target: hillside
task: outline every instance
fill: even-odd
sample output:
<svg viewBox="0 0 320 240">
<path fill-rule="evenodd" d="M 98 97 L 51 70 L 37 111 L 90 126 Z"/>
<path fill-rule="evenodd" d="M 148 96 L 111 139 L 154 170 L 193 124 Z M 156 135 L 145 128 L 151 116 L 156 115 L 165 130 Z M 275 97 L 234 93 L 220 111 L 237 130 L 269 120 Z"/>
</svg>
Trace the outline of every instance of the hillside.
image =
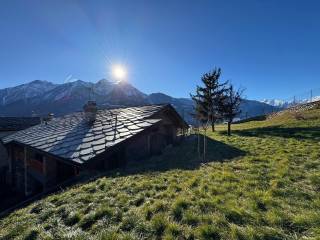
<svg viewBox="0 0 320 240">
<path fill-rule="evenodd" d="M 204 163 L 197 159 L 196 146 L 196 138 L 190 138 L 181 145 L 167 149 L 163 155 L 142 161 L 122 171 L 109 173 L 106 177 L 67 189 L 61 192 L 47 197 L 9 215 L 0 221 L 0 239 L 87 239 L 91 237 L 95 239 L 239 239 L 320 239 L 320 144 L 320 108 L 299 112 L 304 118 L 297 118 L 295 113 L 288 112 L 264 121 L 249 122 L 235 125 L 232 137 L 225 136 L 225 125 L 218 126 L 218 132 L 210 134 L 208 141 L 208 161 Z"/>
</svg>

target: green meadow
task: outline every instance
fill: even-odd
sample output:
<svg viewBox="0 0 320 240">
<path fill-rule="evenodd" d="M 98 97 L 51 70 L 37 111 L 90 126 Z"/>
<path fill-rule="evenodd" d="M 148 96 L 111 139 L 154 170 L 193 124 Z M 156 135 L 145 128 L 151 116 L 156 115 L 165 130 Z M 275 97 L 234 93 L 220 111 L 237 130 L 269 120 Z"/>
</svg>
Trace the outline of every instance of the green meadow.
<svg viewBox="0 0 320 240">
<path fill-rule="evenodd" d="M 12 213 L 0 220 L 0 239 L 222 239 L 226 240 L 239 239 L 247 240 L 254 239 L 268 240 L 285 239 L 291 240 L 306 239 L 320 239 L 320 108 L 295 114 L 288 112 L 276 117 L 262 121 L 255 121 L 232 125 L 232 136 L 226 136 L 225 125 L 218 126 L 216 132 L 208 131 L 206 161 L 198 157 L 197 148 L 197 135 L 191 136 L 179 145 L 169 148 L 161 155 L 130 164 L 126 169 L 107 173 L 104 177 L 68 188 L 46 197 Z"/>
</svg>

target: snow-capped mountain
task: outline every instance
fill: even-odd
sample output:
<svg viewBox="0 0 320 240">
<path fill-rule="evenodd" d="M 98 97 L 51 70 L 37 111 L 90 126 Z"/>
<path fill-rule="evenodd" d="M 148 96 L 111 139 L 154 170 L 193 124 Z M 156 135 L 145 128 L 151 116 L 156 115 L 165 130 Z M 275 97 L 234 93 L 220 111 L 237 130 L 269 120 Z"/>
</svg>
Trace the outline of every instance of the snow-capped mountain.
<svg viewBox="0 0 320 240">
<path fill-rule="evenodd" d="M 30 98 L 38 96 L 45 92 L 49 91 L 56 87 L 56 84 L 51 83 L 51 82 L 40 80 L 34 80 L 34 81 L 14 87 L 2 89 L 0 91 L 0 105 L 7 105 L 11 103 L 15 102 L 19 100 L 26 100 Z"/>
<path fill-rule="evenodd" d="M 311 99 L 306 98 L 300 99 L 285 100 L 275 99 L 265 99 L 260 102 L 262 102 L 268 104 L 272 106 L 274 106 L 282 108 L 287 108 L 293 106 L 297 104 L 301 104 L 315 101 L 319 101 L 320 100 L 320 96 L 316 96 Z"/>
<path fill-rule="evenodd" d="M 84 103 L 90 99 L 95 99 L 99 105 L 106 106 L 129 106 L 142 104 L 146 102 L 147 95 L 141 92 L 137 89 L 127 82 L 113 82 L 105 79 L 102 79 L 96 83 L 87 82 L 79 80 L 62 84 L 54 84 L 47 81 L 42 81 L 38 80 L 11 88 L 8 88 L 0 90 L 0 99 L 2 100 L 0 106 L 0 115 L 32 115 L 30 114 L 44 115 L 49 112 L 53 112 L 59 115 L 74 111 L 78 111 L 81 110 Z"/>
<path fill-rule="evenodd" d="M 265 99 L 260 102 L 262 102 L 268 104 L 272 106 L 282 107 L 288 103 L 289 102 L 283 101 L 285 100 L 275 99 Z"/>
<path fill-rule="evenodd" d="M 61 84 L 54 84 L 50 82 L 38 80 L 14 87 L 0 90 L 0 116 L 25 116 L 36 115 L 43 116 L 53 112 L 56 115 L 63 115 L 72 112 L 81 111 L 84 104 L 90 99 L 96 100 L 97 104 L 102 108 L 133 106 L 145 104 L 152 104 L 169 103 L 173 105 L 176 109 L 188 122 L 192 123 L 192 118 L 190 114 L 193 112 L 193 103 L 191 99 L 187 98 L 176 98 L 160 93 L 155 93 L 148 95 L 140 91 L 129 83 L 125 81 L 119 82 L 113 82 L 106 79 L 102 79 L 95 83 L 78 80 Z M 269 113 L 279 109 L 266 103 L 250 100 L 244 100 L 240 107 L 244 116 L 249 117 Z"/>
</svg>

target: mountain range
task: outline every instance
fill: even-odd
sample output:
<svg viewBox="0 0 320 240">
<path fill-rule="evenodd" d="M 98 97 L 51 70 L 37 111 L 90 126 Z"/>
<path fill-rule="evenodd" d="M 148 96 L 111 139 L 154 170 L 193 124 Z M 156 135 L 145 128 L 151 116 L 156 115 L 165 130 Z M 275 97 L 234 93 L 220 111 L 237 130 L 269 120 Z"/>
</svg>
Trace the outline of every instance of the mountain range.
<svg viewBox="0 0 320 240">
<path fill-rule="evenodd" d="M 301 104 L 315 101 L 319 101 L 320 100 L 320 96 L 315 96 L 313 97 L 308 99 L 308 98 L 299 99 L 291 100 L 272 99 L 265 99 L 260 102 L 265 103 L 272 106 L 283 108 L 287 108 L 293 106 L 297 104 Z"/>
<path fill-rule="evenodd" d="M 192 123 L 192 118 L 190 114 L 193 110 L 193 103 L 191 99 L 187 98 L 175 98 L 162 93 L 145 94 L 126 81 L 116 82 L 112 82 L 106 79 L 102 79 L 95 83 L 78 80 L 71 82 L 60 84 L 55 84 L 51 82 L 42 80 L 35 80 L 31 82 L 13 87 L 0 89 L 0 116 L 43 116 L 49 113 L 53 113 L 58 116 L 77 111 L 81 111 L 84 104 L 90 99 L 95 100 L 100 108 L 111 108 L 127 106 L 134 106 L 146 104 L 153 104 L 168 103 L 172 104 L 181 115 L 185 118 L 187 122 Z M 266 103 L 253 100 L 243 100 L 240 107 L 242 112 L 241 118 L 255 116 L 264 114 L 279 110 L 279 106 L 272 106 Z"/>
</svg>

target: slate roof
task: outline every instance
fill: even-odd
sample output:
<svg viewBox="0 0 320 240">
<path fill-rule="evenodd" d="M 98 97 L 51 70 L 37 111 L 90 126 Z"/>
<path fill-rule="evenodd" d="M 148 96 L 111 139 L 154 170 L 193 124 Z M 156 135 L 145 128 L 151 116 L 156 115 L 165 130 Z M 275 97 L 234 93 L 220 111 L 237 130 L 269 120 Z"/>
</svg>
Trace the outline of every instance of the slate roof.
<svg viewBox="0 0 320 240">
<path fill-rule="evenodd" d="M 41 121 L 39 117 L 0 117 L 0 131 L 17 131 L 25 129 L 35 125 L 39 124 Z"/>
<path fill-rule="evenodd" d="M 124 108 L 109 110 L 98 110 L 95 122 L 91 125 L 85 120 L 83 111 L 54 119 L 46 124 L 43 123 L 27 129 L 17 132 L 2 139 L 4 145 L 13 141 L 26 145 L 42 151 L 79 164 L 83 164 L 90 159 L 103 152 L 108 148 L 113 146 L 129 138 L 151 126 L 161 121 L 161 119 L 155 119 L 151 117 L 169 105 L 148 105 L 148 106 Z"/>
</svg>

